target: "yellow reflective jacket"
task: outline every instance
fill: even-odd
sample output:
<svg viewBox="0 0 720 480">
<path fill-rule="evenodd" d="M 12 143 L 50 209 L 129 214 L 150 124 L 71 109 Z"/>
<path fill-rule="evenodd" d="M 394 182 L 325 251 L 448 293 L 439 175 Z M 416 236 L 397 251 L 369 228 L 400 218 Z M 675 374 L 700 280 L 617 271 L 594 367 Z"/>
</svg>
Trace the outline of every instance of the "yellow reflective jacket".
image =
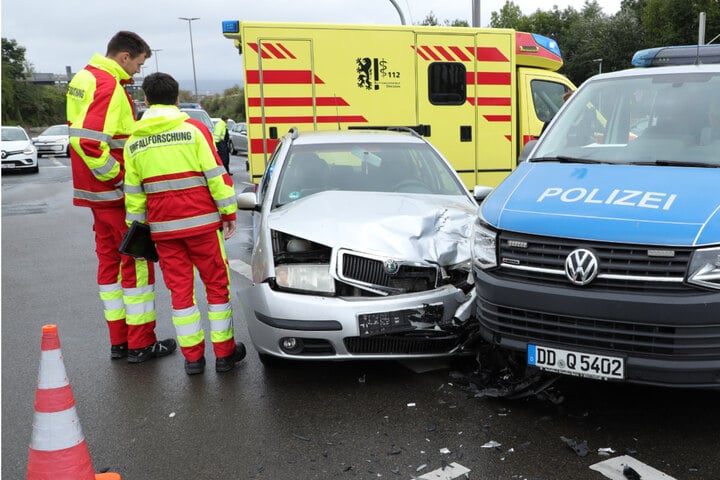
<svg viewBox="0 0 720 480">
<path fill-rule="evenodd" d="M 123 206 L 122 182 L 124 173 L 122 151 L 124 143 L 134 127 L 135 122 L 132 101 L 123 86 L 132 82 L 132 77 L 115 61 L 96 53 L 91 59 L 88 65 L 75 75 L 68 86 L 66 109 L 71 149 L 71 158 L 74 190 L 73 203 L 80 206 L 99 207 Z"/>
<path fill-rule="evenodd" d="M 192 119 L 174 106 L 164 105 L 152 105 L 143 115 L 124 148 L 125 169 L 125 192 L 126 220 L 129 226 L 134 220 L 146 223 L 150 226 L 152 239 L 157 240 L 188 237 L 220 228 L 222 220 L 235 220 L 237 205 L 233 184 L 214 148 L 213 139 L 199 121 Z"/>
</svg>

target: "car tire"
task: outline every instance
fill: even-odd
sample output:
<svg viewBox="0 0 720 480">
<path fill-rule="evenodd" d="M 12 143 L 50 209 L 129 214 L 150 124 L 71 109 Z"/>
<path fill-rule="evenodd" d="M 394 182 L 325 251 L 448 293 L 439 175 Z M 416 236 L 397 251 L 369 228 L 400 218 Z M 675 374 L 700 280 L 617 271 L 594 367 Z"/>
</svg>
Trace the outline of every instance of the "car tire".
<svg viewBox="0 0 720 480">
<path fill-rule="evenodd" d="M 36 166 L 30 169 L 29 168 L 30 173 L 34 173 L 35 174 L 39 173 L 39 162 Z"/>
<path fill-rule="evenodd" d="M 258 352 L 258 356 L 260 361 L 264 367 L 269 368 L 279 368 L 287 365 L 287 361 L 281 358 L 276 356 Z"/>
<path fill-rule="evenodd" d="M 234 146 L 232 142 L 233 141 L 228 142 L 228 143 L 230 154 L 234 155 L 238 152 L 237 151 Z"/>
</svg>

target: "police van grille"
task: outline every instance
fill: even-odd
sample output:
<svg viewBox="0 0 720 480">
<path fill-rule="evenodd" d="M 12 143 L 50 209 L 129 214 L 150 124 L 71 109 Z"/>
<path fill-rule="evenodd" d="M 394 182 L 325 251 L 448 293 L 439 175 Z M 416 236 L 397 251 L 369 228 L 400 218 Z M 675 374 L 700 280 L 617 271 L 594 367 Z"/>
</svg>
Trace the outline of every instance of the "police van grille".
<svg viewBox="0 0 720 480">
<path fill-rule="evenodd" d="M 602 243 L 502 233 L 498 239 L 500 264 L 504 267 L 493 272 L 494 276 L 505 279 L 528 282 L 545 285 L 571 285 L 564 273 L 565 258 L 575 249 L 584 248 L 593 251 L 597 255 L 599 266 L 599 275 L 611 275 L 627 277 L 622 279 L 612 278 L 597 278 L 584 288 L 608 291 L 634 291 L 646 293 L 691 293 L 698 290 L 682 282 L 692 251 L 686 248 L 672 248 L 673 256 L 650 256 L 649 250 L 667 250 L 661 247 Z"/>
<path fill-rule="evenodd" d="M 434 266 L 413 266 L 400 264 L 398 272 L 392 276 L 385 272 L 383 262 L 376 259 L 345 253 L 342 257 L 340 276 L 345 280 L 354 281 L 373 287 L 398 289 L 405 293 L 419 292 L 431 290 L 437 288 L 439 269 Z"/>
<path fill-rule="evenodd" d="M 720 359 L 720 325 L 688 325 L 676 326 L 640 324 L 630 322 L 595 318 L 586 318 L 565 316 L 495 305 L 485 301 L 480 301 L 479 321 L 487 328 L 506 337 L 523 341 L 557 343 L 566 346 L 589 347 L 605 349 L 616 354 L 641 354 L 659 357 L 670 356 L 674 359 L 683 360 Z"/>
<path fill-rule="evenodd" d="M 412 332 L 402 335 L 383 335 L 368 337 L 344 337 L 344 343 L 349 353 L 356 355 L 394 355 L 445 354 L 450 352 L 460 344 L 461 338 L 457 335 L 453 335 L 442 332 Z"/>
</svg>

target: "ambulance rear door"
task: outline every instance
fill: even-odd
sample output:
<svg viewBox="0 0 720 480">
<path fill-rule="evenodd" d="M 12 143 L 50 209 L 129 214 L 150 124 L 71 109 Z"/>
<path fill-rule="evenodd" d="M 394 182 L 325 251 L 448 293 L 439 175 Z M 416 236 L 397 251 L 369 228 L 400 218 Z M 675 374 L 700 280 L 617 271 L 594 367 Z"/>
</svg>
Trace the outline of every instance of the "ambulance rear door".
<svg viewBox="0 0 720 480">
<path fill-rule="evenodd" d="M 422 132 L 433 145 L 440 150 L 453 166 L 466 186 L 471 190 L 477 181 L 476 174 L 477 170 L 475 144 L 478 136 L 474 102 L 475 98 L 475 84 L 474 80 L 475 62 L 475 39 L 473 35 L 444 33 L 423 33 L 416 34 L 414 49 L 417 66 L 417 87 L 418 123 L 422 128 Z"/>
<path fill-rule="evenodd" d="M 277 35 L 271 29 L 264 29 L 262 36 L 253 35 L 253 28 L 248 28 L 244 33 L 245 38 L 257 40 L 249 40 L 244 50 L 246 70 L 246 81 L 245 90 L 247 109 L 249 148 L 250 180 L 256 183 L 260 180 L 271 155 L 281 136 L 292 127 L 297 127 L 301 130 L 315 130 L 317 125 L 316 103 L 315 99 L 316 79 L 313 62 L 313 40 L 300 35 L 284 37 Z"/>
</svg>

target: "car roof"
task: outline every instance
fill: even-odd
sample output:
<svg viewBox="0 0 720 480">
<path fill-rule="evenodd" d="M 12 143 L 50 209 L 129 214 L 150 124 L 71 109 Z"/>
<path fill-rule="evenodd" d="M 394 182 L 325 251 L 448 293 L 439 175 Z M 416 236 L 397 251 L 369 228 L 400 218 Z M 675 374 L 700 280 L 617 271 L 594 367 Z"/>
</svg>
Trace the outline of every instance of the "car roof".
<svg viewBox="0 0 720 480">
<path fill-rule="evenodd" d="M 294 145 L 313 144 L 359 143 L 426 143 L 424 139 L 409 132 L 378 130 L 327 130 L 325 131 L 313 131 L 299 132 L 298 137 L 292 141 Z"/>
<path fill-rule="evenodd" d="M 684 73 L 720 73 L 720 64 L 702 64 L 698 65 L 682 65 L 655 67 L 638 67 L 612 72 L 595 75 L 588 80 L 596 81 L 605 79 L 623 77 L 660 75 Z"/>
</svg>

